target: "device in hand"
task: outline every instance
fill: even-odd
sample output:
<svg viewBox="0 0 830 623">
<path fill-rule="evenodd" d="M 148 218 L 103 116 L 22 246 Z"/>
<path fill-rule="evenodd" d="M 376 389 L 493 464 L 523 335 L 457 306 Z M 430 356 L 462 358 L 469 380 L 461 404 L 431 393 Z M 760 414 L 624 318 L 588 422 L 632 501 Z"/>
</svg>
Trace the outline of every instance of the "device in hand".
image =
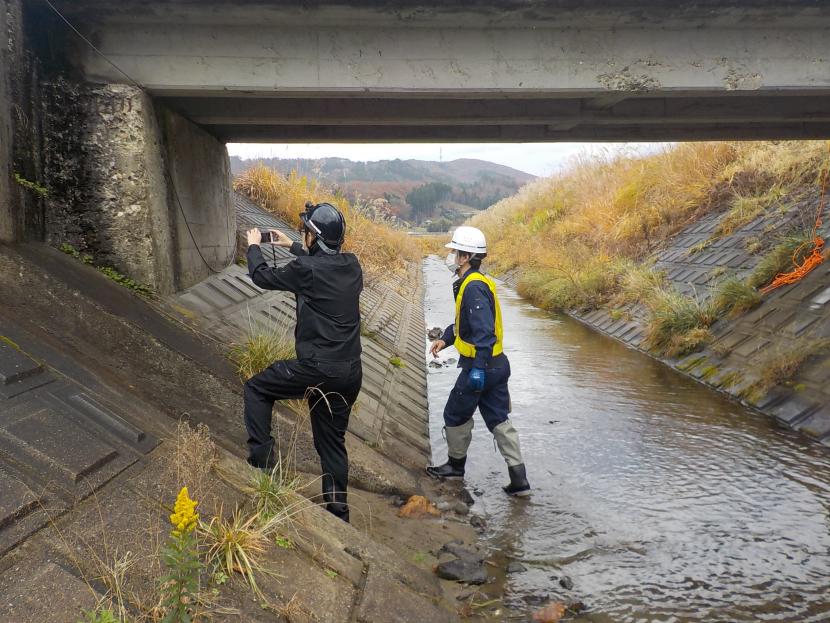
<svg viewBox="0 0 830 623">
<path fill-rule="evenodd" d="M 275 237 L 274 232 L 270 231 L 261 232 L 261 243 L 275 243 Z"/>
</svg>

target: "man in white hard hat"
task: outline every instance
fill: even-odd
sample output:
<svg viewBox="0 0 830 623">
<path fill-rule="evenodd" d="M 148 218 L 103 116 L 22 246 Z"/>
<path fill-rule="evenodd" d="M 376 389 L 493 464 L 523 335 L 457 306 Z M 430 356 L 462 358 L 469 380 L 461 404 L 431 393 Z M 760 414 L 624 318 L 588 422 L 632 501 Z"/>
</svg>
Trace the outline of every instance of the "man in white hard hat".
<svg viewBox="0 0 830 623">
<path fill-rule="evenodd" d="M 427 473 L 436 478 L 459 479 L 464 477 L 467 453 L 472 437 L 474 411 L 478 408 L 488 428 L 495 438 L 499 450 L 507 463 L 510 483 L 503 488 L 506 493 L 517 496 L 529 495 L 530 490 L 517 432 L 509 418 L 510 402 L 508 387 L 510 364 L 503 352 L 503 330 L 500 306 L 494 281 L 480 272 L 481 261 L 487 254 L 485 235 L 475 227 L 459 226 L 454 233 L 452 240 L 446 247 L 452 250 L 447 259 L 448 268 L 459 276 L 453 285 L 456 305 L 455 323 L 446 328 L 441 339 L 434 341 L 430 350 L 434 357 L 449 345 L 455 345 L 460 355 L 458 366 L 462 369 L 444 409 L 445 430 L 448 448 L 448 460 L 445 464 L 427 467 Z"/>
</svg>

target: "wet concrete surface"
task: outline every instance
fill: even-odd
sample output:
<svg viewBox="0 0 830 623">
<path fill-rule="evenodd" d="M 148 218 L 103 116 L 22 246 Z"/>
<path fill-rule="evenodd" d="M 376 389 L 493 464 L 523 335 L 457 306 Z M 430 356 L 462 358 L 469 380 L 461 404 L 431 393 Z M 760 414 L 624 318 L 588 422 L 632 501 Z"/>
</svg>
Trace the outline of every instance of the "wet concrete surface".
<svg viewBox="0 0 830 623">
<path fill-rule="evenodd" d="M 511 361 L 512 416 L 519 431 L 534 493 L 529 500 L 509 500 L 500 489 L 507 479 L 506 467 L 478 413 L 467 466 L 466 486 L 476 500 L 471 511 L 487 520 L 482 536 L 492 559 L 502 564 L 518 560 L 527 570 L 496 576 L 504 579 L 504 618 L 522 620 L 546 601 L 584 602 L 588 610 L 568 620 L 600 622 L 767 621 L 830 622 L 830 450 L 728 400 L 651 359 L 564 317 L 554 317 L 531 306 L 506 287 L 500 288 L 505 328 L 505 351 Z M 439 259 L 425 261 L 427 327 L 446 326 L 453 318 L 451 276 Z M 453 366 L 429 369 L 430 425 L 434 459 L 444 461 L 446 446 L 441 435 L 443 405 L 458 372 Z M 458 357 L 454 349 L 447 349 L 441 358 Z"/>
</svg>

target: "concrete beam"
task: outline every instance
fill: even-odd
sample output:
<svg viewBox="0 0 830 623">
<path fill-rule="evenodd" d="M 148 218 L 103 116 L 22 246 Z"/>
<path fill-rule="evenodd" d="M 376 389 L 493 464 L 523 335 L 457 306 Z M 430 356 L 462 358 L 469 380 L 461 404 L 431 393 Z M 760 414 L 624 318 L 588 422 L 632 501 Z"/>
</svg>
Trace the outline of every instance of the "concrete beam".
<svg viewBox="0 0 830 623">
<path fill-rule="evenodd" d="M 827 17 L 822 0 L 696 0 L 692 3 L 673 0 L 535 0 L 398 0 L 315 0 L 311 2 L 292 0 L 212 0 L 206 3 L 182 0 L 52 0 L 69 16 L 85 21 L 106 22 L 152 23 L 164 18 L 173 23 L 199 22 L 204 24 L 241 25 L 282 23 L 304 29 L 310 22 L 331 27 L 371 26 L 444 27 L 448 25 L 471 28 L 490 27 L 549 27 L 570 28 L 587 26 L 603 29 L 659 24 L 668 28 L 696 28 L 702 25 L 756 27 L 774 23 L 781 27 L 816 25 L 816 21 Z"/>
<path fill-rule="evenodd" d="M 817 121 L 830 121 L 830 91 L 821 96 L 769 95 L 759 94 L 748 97 L 741 95 L 713 97 L 677 96 L 672 97 L 620 96 L 598 106 L 595 99 L 568 98 L 442 99 L 433 98 L 403 99 L 372 97 L 350 98 L 339 97 L 303 99 L 297 98 L 252 98 L 214 97 L 162 98 L 165 104 L 203 126 L 260 125 L 510 125 L 575 123 L 580 124 L 610 124 L 709 123 L 715 118 L 721 123 Z"/>
<path fill-rule="evenodd" d="M 504 29 L 324 28 L 311 23 L 303 30 L 276 25 L 219 26 L 159 23 L 148 26 L 118 23 L 103 26 L 92 32 L 101 50 L 124 71 L 158 95 L 208 90 L 245 93 L 316 92 L 351 94 L 395 91 L 433 93 L 516 94 L 540 92 L 600 97 L 610 92 L 645 92 L 698 91 L 701 95 L 734 91 L 827 89 L 830 85 L 830 46 L 823 27 L 788 30 L 779 28 L 670 30 L 649 28 L 612 30 Z M 79 65 L 91 81 L 111 82 L 125 79 L 93 50 L 82 45 L 77 49 Z"/>
<path fill-rule="evenodd" d="M 825 135 L 830 91 L 830 10 L 820 0 L 704 0 L 680 4 L 666 0 L 606 0 L 598 4 L 580 0 L 465 0 L 451 3 L 428 0 L 320 0 L 310 3 L 256 0 L 167 1 L 61 0 L 60 5 L 109 59 L 176 111 L 225 141 L 310 140 L 607 140 L 721 138 L 799 138 Z M 106 60 L 77 38 L 69 57 L 90 81 L 117 82 L 126 78 Z"/>
<path fill-rule="evenodd" d="M 726 140 L 756 140 L 823 139 L 830 136 L 830 122 L 819 122 L 723 124 L 715 122 L 706 124 L 610 125 L 602 126 L 580 125 L 573 123 L 545 125 L 456 125 L 426 126 L 420 125 L 366 126 L 318 125 L 313 126 L 293 125 L 278 126 L 270 125 L 241 125 L 215 126 L 211 132 L 221 140 L 232 142 L 328 143 L 336 142 L 355 143 L 390 142 L 560 142 L 583 141 L 590 142 Z"/>
</svg>

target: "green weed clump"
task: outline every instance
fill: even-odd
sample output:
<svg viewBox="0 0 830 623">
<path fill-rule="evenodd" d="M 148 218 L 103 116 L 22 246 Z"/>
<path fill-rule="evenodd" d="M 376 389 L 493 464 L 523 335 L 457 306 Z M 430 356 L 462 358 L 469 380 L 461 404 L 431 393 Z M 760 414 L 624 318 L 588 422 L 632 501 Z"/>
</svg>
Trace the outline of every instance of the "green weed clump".
<svg viewBox="0 0 830 623">
<path fill-rule="evenodd" d="M 746 394 L 751 397 L 761 397 L 767 394 L 773 387 L 790 381 L 810 358 L 820 355 L 830 353 L 830 339 L 803 337 L 792 341 L 786 349 L 772 352 L 765 357 L 758 365 L 760 372 L 759 379 L 747 389 Z"/>
<path fill-rule="evenodd" d="M 49 196 L 49 190 L 38 182 L 29 180 L 25 178 L 19 173 L 15 171 L 14 176 L 15 182 L 19 185 L 31 191 L 41 198 L 45 198 Z"/>
<path fill-rule="evenodd" d="M 623 273 L 620 283 L 620 292 L 618 300 L 621 304 L 630 303 L 646 303 L 655 293 L 660 291 L 664 288 L 666 276 L 664 272 L 650 266 L 633 263 Z"/>
<path fill-rule="evenodd" d="M 399 356 L 393 356 L 389 358 L 389 363 L 396 368 L 404 368 L 406 364 L 405 363 Z"/>
<path fill-rule="evenodd" d="M 276 465 L 270 470 L 253 470 L 249 485 L 246 491 L 253 498 L 257 514 L 263 521 L 268 521 L 291 508 L 295 500 L 295 495 L 300 486 L 300 480 L 288 459 L 279 455 Z"/>
<path fill-rule="evenodd" d="M 113 610 L 105 608 L 99 608 L 91 611 L 84 610 L 82 613 L 83 619 L 77 623 L 122 623 L 122 620 L 117 616 Z"/>
<path fill-rule="evenodd" d="M 674 291 L 663 290 L 655 293 L 648 305 L 649 311 L 649 319 L 647 324 L 646 343 L 648 347 L 668 356 L 681 356 L 698 350 L 711 341 L 712 337 L 709 328 L 716 318 L 710 307 L 697 300 Z"/>
<path fill-rule="evenodd" d="M 111 267 L 107 266 L 95 266 L 93 256 L 88 254 L 83 254 L 77 250 L 74 246 L 68 243 L 62 243 L 59 248 L 63 252 L 88 265 L 92 265 L 107 277 L 119 284 L 130 289 L 139 294 L 146 297 L 150 297 L 154 294 L 152 288 L 128 277 Z"/>
<path fill-rule="evenodd" d="M 711 305 L 717 314 L 724 314 L 731 318 L 735 318 L 761 304 L 761 295 L 755 288 L 739 278 L 733 276 L 725 279 L 718 283 L 712 296 Z"/>
<path fill-rule="evenodd" d="M 237 508 L 227 519 L 222 516 L 222 511 L 207 524 L 200 526 L 200 533 L 208 549 L 206 556 L 206 564 L 230 578 L 235 573 L 240 573 L 246 582 L 258 597 L 263 597 L 256 581 L 255 572 L 263 570 L 258 560 L 265 552 L 269 543 L 267 524 L 263 527 L 258 514 L 245 515 Z"/>
<path fill-rule="evenodd" d="M 773 186 L 765 191 L 758 194 L 747 195 L 736 193 L 730 204 L 730 209 L 721 220 L 715 232 L 716 236 L 726 236 L 750 222 L 765 212 L 769 207 L 782 198 L 784 191 L 780 184 L 773 184 Z"/>
<path fill-rule="evenodd" d="M 790 271 L 797 265 L 801 264 L 810 253 L 812 249 L 812 235 L 808 233 L 797 233 L 786 237 L 762 258 L 748 279 L 747 284 L 755 288 L 759 288 L 771 282 L 778 274 Z"/>
<path fill-rule="evenodd" d="M 276 361 L 295 358 L 294 343 L 287 330 L 275 326 L 266 328 L 251 325 L 250 330 L 242 342 L 231 346 L 228 355 L 230 360 L 236 368 L 239 377 L 243 382 L 264 370 Z"/>
</svg>

